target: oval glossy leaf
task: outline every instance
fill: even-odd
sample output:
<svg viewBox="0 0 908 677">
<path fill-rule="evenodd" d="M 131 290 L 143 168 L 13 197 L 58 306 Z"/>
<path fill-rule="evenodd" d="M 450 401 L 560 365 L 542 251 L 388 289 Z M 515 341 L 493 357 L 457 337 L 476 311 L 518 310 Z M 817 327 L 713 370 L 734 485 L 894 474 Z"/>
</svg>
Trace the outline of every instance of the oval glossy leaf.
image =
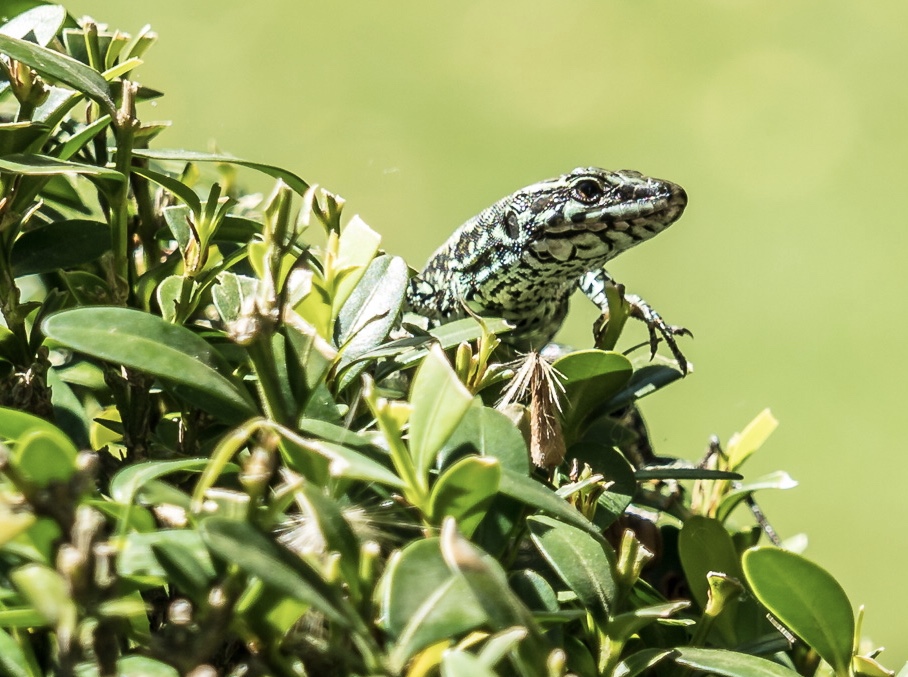
<svg viewBox="0 0 908 677">
<path fill-rule="evenodd" d="M 38 72 L 49 76 L 83 93 L 90 98 L 102 105 L 106 113 L 114 115 L 116 111 L 115 103 L 111 97 L 108 83 L 101 74 L 84 64 L 61 53 L 33 43 L 0 34 L 0 52 L 26 64 Z"/>
<path fill-rule="evenodd" d="M 487 622 L 487 615 L 463 578 L 454 575 L 442 557 L 438 537 L 413 542 L 406 546 L 390 562 L 379 584 L 381 614 L 389 634 L 396 641 L 390 655 L 391 665 L 400 668 L 418 651 L 437 642 L 456 637 Z"/>
<path fill-rule="evenodd" d="M 159 317 L 131 309 L 112 307 L 88 307 L 62 311 L 47 318 L 42 325 L 44 335 L 73 349 L 103 360 L 143 371 L 180 386 L 180 394 L 192 403 L 230 423 L 256 415 L 256 409 L 249 396 L 219 371 L 229 370 L 216 352 L 201 338 L 188 329 L 167 323 Z"/>
<path fill-rule="evenodd" d="M 619 353 L 591 349 L 571 353 L 555 361 L 552 367 L 562 375 L 561 381 L 564 387 L 564 429 L 571 435 L 577 435 L 583 422 L 593 416 L 603 413 L 600 406 L 611 398 L 627 384 L 633 371 L 630 361 Z"/>
<path fill-rule="evenodd" d="M 111 247 L 110 231 L 107 225 L 100 222 L 82 219 L 53 222 L 23 233 L 16 241 L 13 247 L 12 258 L 13 272 L 16 277 L 24 275 L 47 273 L 88 263 L 97 259 Z M 60 242 L 66 242 L 65 248 L 60 246 Z"/>
<path fill-rule="evenodd" d="M 380 585 L 382 616 L 392 637 L 400 637 L 414 619 L 449 627 L 436 638 L 452 637 L 459 633 L 484 622 L 486 617 L 474 600 L 462 596 L 465 586 L 459 586 L 459 590 L 454 597 L 448 597 L 448 590 L 439 595 L 445 585 L 450 585 L 453 575 L 441 554 L 438 537 L 413 542 L 402 549 L 397 557 L 392 559 Z M 425 646 L 437 640 L 426 641 Z"/>
<path fill-rule="evenodd" d="M 28 431 L 34 429 L 45 431 L 57 431 L 56 427 L 46 420 L 25 412 L 14 409 L 4 407 L 0 407 L 0 438 L 7 440 L 15 440 Z"/>
<path fill-rule="evenodd" d="M 209 162 L 233 164 L 251 168 L 284 181 L 289 187 L 300 195 L 304 195 L 309 188 L 308 184 L 295 174 L 279 167 L 245 160 L 224 154 L 216 154 L 182 150 L 162 149 L 151 150 L 143 149 L 135 149 L 132 154 L 137 157 L 168 161 L 197 162 Z"/>
<path fill-rule="evenodd" d="M 710 572 L 719 572 L 743 581 L 743 571 L 731 536 L 719 521 L 701 516 L 693 516 L 686 521 L 679 535 L 679 554 L 687 580 L 694 598 L 701 607 L 705 607 L 709 588 L 706 576 Z"/>
<path fill-rule="evenodd" d="M 586 608 L 598 611 L 600 618 L 606 618 L 617 590 L 614 571 L 614 554 L 605 546 L 577 528 L 544 516 L 534 516 L 527 519 L 532 540 L 543 556 L 570 589 L 575 593 Z"/>
<path fill-rule="evenodd" d="M 681 665 L 706 673 L 710 673 L 727 677 L 796 677 L 798 673 L 771 661 L 744 653 L 720 649 L 709 649 L 690 647 L 679 647 L 674 650 L 678 653 L 674 660 Z"/>
<path fill-rule="evenodd" d="M 454 517 L 462 534 L 469 538 L 485 515 L 493 499 L 498 492 L 501 475 L 501 466 L 495 458 L 470 456 L 460 460 L 445 470 L 432 487 L 429 502 L 429 514 L 432 521 L 439 525 L 445 517 Z"/>
<path fill-rule="evenodd" d="M 745 552 L 742 562 L 747 581 L 755 595 L 766 608 L 832 666 L 837 675 L 849 675 L 855 630 L 854 612 L 843 588 L 828 572 L 800 555 L 774 547 L 755 547 Z"/>
<path fill-rule="evenodd" d="M 529 474 L 530 468 L 529 455 L 526 442 L 519 430 L 507 416 L 497 410 L 482 405 L 481 401 L 475 400 L 453 433 L 444 444 L 439 454 L 439 461 L 442 466 L 463 455 L 476 453 L 497 459 L 503 467 L 525 476 Z"/>
<path fill-rule="evenodd" d="M 410 393 L 410 399 L 413 409 L 410 419 L 410 449 L 418 474 L 426 478 L 430 468 L 434 466 L 437 453 L 459 424 L 472 402 L 472 395 L 460 381 L 440 347 L 434 346 L 416 371 Z"/>
<path fill-rule="evenodd" d="M 44 487 L 53 482 L 64 482 L 69 480 L 76 471 L 76 462 L 77 450 L 67 436 L 58 430 L 29 430 L 18 439 L 13 452 L 12 461 L 23 476 L 38 486 Z"/>
</svg>

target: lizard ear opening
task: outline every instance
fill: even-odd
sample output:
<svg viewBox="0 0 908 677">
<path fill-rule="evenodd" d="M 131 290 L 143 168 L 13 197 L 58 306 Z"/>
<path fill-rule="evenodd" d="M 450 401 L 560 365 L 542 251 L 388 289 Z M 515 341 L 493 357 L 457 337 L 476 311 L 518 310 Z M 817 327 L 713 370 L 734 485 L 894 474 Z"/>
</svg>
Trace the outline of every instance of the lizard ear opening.
<svg viewBox="0 0 908 677">
<path fill-rule="evenodd" d="M 520 235 L 520 229 L 518 219 L 515 213 L 509 211 L 504 220 L 504 226 L 507 236 L 513 240 L 517 240 Z"/>
<path fill-rule="evenodd" d="M 603 195 L 604 191 L 600 183 L 590 178 L 586 178 L 577 182 L 574 186 L 573 191 L 576 198 L 581 201 L 588 204 L 594 203 L 600 199 Z"/>
</svg>

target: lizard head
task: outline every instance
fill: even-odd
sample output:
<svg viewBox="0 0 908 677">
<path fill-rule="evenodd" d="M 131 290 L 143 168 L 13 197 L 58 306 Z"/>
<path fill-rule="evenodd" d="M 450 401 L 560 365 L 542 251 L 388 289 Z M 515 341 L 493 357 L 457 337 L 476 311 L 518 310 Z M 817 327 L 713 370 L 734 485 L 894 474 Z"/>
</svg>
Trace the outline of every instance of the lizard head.
<svg viewBox="0 0 908 677">
<path fill-rule="evenodd" d="M 518 230 L 526 240 L 524 244 L 537 258 L 587 270 L 601 265 L 621 252 L 658 234 L 680 217 L 687 203 L 686 193 L 680 186 L 664 180 L 652 178 L 631 170 L 610 171 L 597 168 L 578 168 L 565 175 L 538 183 L 519 192 L 526 207 L 522 212 L 506 216 L 505 225 L 511 219 L 514 232 Z"/>
</svg>

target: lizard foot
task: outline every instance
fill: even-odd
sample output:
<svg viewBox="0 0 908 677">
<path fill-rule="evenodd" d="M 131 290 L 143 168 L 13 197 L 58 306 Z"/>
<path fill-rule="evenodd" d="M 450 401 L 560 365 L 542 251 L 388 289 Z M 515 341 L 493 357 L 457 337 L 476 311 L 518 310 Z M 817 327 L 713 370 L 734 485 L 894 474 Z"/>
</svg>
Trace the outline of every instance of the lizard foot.
<svg viewBox="0 0 908 677">
<path fill-rule="evenodd" d="M 675 339 L 678 336 L 686 336 L 693 337 L 692 332 L 686 328 L 667 324 L 658 313 L 647 302 L 637 295 L 626 295 L 624 300 L 628 303 L 630 310 L 629 315 L 643 321 L 649 332 L 649 342 L 651 353 L 651 358 L 655 356 L 660 335 L 665 342 L 678 364 L 680 370 L 685 376 L 688 372 L 689 363 L 681 351 Z"/>
</svg>

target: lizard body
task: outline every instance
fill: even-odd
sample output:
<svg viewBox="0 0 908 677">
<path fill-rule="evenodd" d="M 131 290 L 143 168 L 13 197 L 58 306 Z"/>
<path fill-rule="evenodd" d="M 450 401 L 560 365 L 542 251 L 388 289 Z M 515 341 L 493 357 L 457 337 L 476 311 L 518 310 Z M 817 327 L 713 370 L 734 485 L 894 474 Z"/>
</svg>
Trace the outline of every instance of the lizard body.
<svg viewBox="0 0 908 677">
<path fill-rule="evenodd" d="M 406 302 L 414 312 L 439 321 L 465 316 L 464 303 L 479 314 L 500 316 L 515 325 L 512 333 L 503 338 L 519 348 L 541 348 L 553 338 L 565 318 L 571 294 L 578 286 L 606 313 L 605 284 L 611 280 L 603 266 L 618 254 L 658 234 L 680 217 L 688 201 L 685 191 L 678 185 L 628 170 L 610 171 L 597 168 L 578 168 L 567 174 L 527 186 L 502 199 L 466 222 L 434 253 L 422 271 L 411 280 Z M 647 323 L 654 347 L 656 329 L 667 339 L 684 372 L 687 367 L 671 336 L 679 331 L 669 327 L 642 299 L 628 297 L 635 315 Z"/>
</svg>

